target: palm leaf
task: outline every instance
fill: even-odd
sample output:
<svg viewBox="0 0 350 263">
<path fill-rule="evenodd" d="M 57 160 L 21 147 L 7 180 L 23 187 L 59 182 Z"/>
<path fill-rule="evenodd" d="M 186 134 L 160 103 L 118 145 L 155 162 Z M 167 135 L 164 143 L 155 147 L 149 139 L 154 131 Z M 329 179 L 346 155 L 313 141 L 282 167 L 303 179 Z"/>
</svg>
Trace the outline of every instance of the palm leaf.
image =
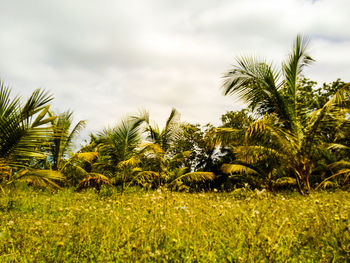
<svg viewBox="0 0 350 263">
<path fill-rule="evenodd" d="M 287 89 L 287 94 L 290 99 L 288 102 L 290 109 L 293 113 L 293 117 L 295 122 L 296 114 L 296 96 L 298 81 L 299 81 L 298 77 L 302 72 L 303 68 L 309 64 L 314 61 L 307 53 L 308 43 L 308 38 L 298 35 L 293 45 L 292 51 L 289 55 L 288 59 L 284 62 L 282 66 L 285 79 L 285 86 Z"/>
<path fill-rule="evenodd" d="M 169 183 L 169 185 L 171 185 L 178 181 L 193 182 L 200 182 L 208 180 L 214 180 L 215 178 L 215 174 L 211 172 L 191 172 L 182 175 L 176 178 L 176 179 Z"/>
<path fill-rule="evenodd" d="M 54 182 L 57 181 L 61 181 L 65 180 L 65 177 L 60 172 L 52 170 L 44 170 L 30 169 L 29 169 L 21 171 L 16 177 L 12 178 L 12 182 L 16 180 L 24 181 L 40 186 L 45 186 L 49 185 L 60 189 L 62 188 Z"/>
<path fill-rule="evenodd" d="M 82 152 L 75 154 L 75 158 L 82 160 L 86 162 L 89 162 L 90 163 L 94 161 L 98 158 L 98 152 Z"/>
<path fill-rule="evenodd" d="M 130 159 L 123 161 L 119 162 L 118 164 L 118 168 L 121 169 L 128 167 L 132 167 L 137 165 L 137 164 L 141 161 L 134 157 L 131 157 Z"/>
<path fill-rule="evenodd" d="M 3 82 L 1 82 L 0 89 L 0 157 L 6 160 L 7 165 L 17 169 L 26 167 L 29 162 L 36 158 L 45 158 L 45 156 L 39 149 L 40 144 L 45 141 L 50 132 L 49 127 L 45 127 L 42 125 L 51 122 L 52 118 L 46 118 L 49 108 L 46 104 L 54 98 L 46 92 L 38 89 L 33 92 L 24 105 L 22 105 L 19 97 L 15 97 L 14 99 L 10 100 L 10 88 L 4 86 Z"/>
<path fill-rule="evenodd" d="M 240 173 L 252 175 L 260 175 L 260 173 L 252 167 L 248 167 L 248 165 L 238 164 L 223 164 L 221 167 L 221 171 L 226 174 Z"/>
</svg>

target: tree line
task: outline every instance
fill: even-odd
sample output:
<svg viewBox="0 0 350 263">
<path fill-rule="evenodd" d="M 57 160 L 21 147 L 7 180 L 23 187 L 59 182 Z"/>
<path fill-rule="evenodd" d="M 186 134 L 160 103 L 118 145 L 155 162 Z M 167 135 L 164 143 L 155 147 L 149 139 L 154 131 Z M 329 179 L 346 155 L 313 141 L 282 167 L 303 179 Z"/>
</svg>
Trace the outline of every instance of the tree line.
<svg viewBox="0 0 350 263">
<path fill-rule="evenodd" d="M 258 57 L 238 57 L 234 66 L 223 75 L 222 92 L 227 96 L 231 95 L 247 104 L 247 108 L 236 112 L 230 111 L 221 116 L 221 125 L 217 127 L 210 124 L 204 126 L 181 122 L 177 109 L 172 109 L 163 129 L 152 121 L 147 110 L 123 119 L 115 126 L 90 135 L 89 141 L 76 152 L 71 151 L 75 137 L 86 125 L 86 121 L 80 121 L 74 125 L 72 111 L 52 112 L 49 105 L 54 97 L 39 88 L 23 103 L 19 96 L 11 97 L 11 89 L 1 82 L 0 93 L 0 185 L 1 189 L 18 181 L 24 181 L 29 184 L 44 187 L 49 186 L 57 188 L 73 186 L 79 190 L 88 187 L 95 187 L 98 191 L 102 185 L 117 186 L 122 193 L 131 185 L 152 189 L 163 187 L 179 191 L 230 190 L 247 185 L 253 188 L 264 188 L 272 192 L 282 188 L 295 188 L 302 194 L 307 194 L 313 189 L 349 186 L 350 164 L 349 94 L 350 84 L 339 80 L 320 86 L 303 76 L 303 69 L 314 61 L 307 52 L 307 38 L 297 36 L 291 51 L 280 67 Z"/>
</svg>

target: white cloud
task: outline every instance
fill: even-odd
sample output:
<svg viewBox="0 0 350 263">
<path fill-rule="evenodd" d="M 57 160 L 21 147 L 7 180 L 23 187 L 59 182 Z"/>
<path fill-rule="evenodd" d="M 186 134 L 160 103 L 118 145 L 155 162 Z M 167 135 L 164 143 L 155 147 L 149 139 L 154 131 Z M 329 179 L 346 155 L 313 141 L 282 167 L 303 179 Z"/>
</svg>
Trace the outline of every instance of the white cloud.
<svg viewBox="0 0 350 263">
<path fill-rule="evenodd" d="M 350 39 L 349 18 L 350 2 L 343 0 L 322 1 L 294 0 L 255 0 L 241 1 L 221 0 L 189 1 L 153 0 L 145 1 L 139 0 L 123 1 L 119 0 L 81 1 L 8 0 L 3 1 L 0 14 L 0 77 L 12 86 L 15 92 L 27 95 L 36 87 L 48 88 L 55 96 L 54 107 L 62 111 L 68 109 L 74 110 L 76 119 L 88 119 L 88 130 L 98 130 L 109 124 L 113 126 L 124 114 L 136 112 L 140 108 L 150 109 L 152 119 L 163 124 L 173 106 L 181 112 L 183 120 L 204 123 L 211 122 L 218 124 L 220 117 L 225 111 L 242 107 L 234 98 L 223 97 L 219 88 L 221 74 L 229 68 L 238 54 L 256 54 L 275 61 L 278 66 L 284 58 L 298 32 L 311 36 L 311 53 L 317 62 L 306 71 L 313 80 L 330 82 L 340 77 L 346 81 L 350 73 L 349 49 Z"/>
</svg>

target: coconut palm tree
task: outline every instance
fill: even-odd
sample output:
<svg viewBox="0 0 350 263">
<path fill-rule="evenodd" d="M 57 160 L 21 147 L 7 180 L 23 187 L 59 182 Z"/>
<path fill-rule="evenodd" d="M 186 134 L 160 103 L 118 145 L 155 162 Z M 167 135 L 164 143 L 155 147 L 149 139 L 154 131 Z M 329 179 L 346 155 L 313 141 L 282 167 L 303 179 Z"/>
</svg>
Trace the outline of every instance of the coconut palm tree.
<svg viewBox="0 0 350 263">
<path fill-rule="evenodd" d="M 109 172 L 110 176 L 120 181 L 122 186 L 122 191 L 124 191 L 127 182 L 132 174 L 132 168 L 137 165 L 138 161 L 135 157 L 137 153 L 137 149 L 141 142 L 141 132 L 140 127 L 143 120 L 138 120 L 130 118 L 125 118 L 118 125 L 113 128 L 105 128 L 102 133 L 98 134 L 99 148 L 99 159 L 100 169 Z"/>
<path fill-rule="evenodd" d="M 144 159 L 151 160 L 151 171 L 142 171 L 138 173 L 138 177 L 144 178 L 148 175 L 157 181 L 156 186 L 160 186 L 164 184 L 173 187 L 174 183 L 195 182 L 206 180 L 213 180 L 215 176 L 212 172 L 190 172 L 188 167 L 184 167 L 183 163 L 185 159 L 190 157 L 191 151 L 186 151 L 174 154 L 170 154 L 170 149 L 173 143 L 179 138 L 181 130 L 179 124 L 180 114 L 173 108 L 166 122 L 165 126 L 161 131 L 158 125 L 150 125 L 149 116 L 148 112 L 144 112 L 138 117 L 134 117 L 135 119 L 145 123 L 146 125 L 144 131 L 147 135 L 147 143 L 144 143 L 140 152 L 140 157 L 147 157 Z"/>
<path fill-rule="evenodd" d="M 29 165 L 36 159 L 43 159 L 46 157 L 40 147 L 50 134 L 51 130 L 47 125 L 57 117 L 48 116 L 49 108 L 48 104 L 54 97 L 42 90 L 38 89 L 34 91 L 23 105 L 21 101 L 21 97 L 17 96 L 11 99 L 11 89 L 0 82 L 0 169 L 7 179 L 13 180 L 28 177 L 36 177 L 47 182 L 51 179 L 63 179 L 58 173 L 52 173 L 48 171 L 40 172 L 29 169 Z"/>
<path fill-rule="evenodd" d="M 179 112 L 173 107 L 169 116 L 166 121 L 165 127 L 161 130 L 157 124 L 151 125 L 149 118 L 149 112 L 144 112 L 138 117 L 133 118 L 143 121 L 146 125 L 144 132 L 148 135 L 147 140 L 152 143 L 158 144 L 163 151 L 167 152 L 171 144 L 176 140 L 180 130 L 179 124 L 180 116 Z"/>
<path fill-rule="evenodd" d="M 85 127 L 86 123 L 84 120 L 79 121 L 71 130 L 72 123 L 72 119 L 73 111 L 66 111 L 57 115 L 57 118 L 51 121 L 53 133 L 52 138 L 50 141 L 50 160 L 52 164 L 52 170 L 58 170 L 62 171 L 66 166 L 67 162 L 67 158 L 72 148 L 73 140 L 84 127 Z M 51 116 L 56 116 L 56 113 L 50 113 Z"/>
<path fill-rule="evenodd" d="M 322 137 L 326 135 L 321 130 L 340 122 L 340 118 L 349 108 L 348 94 L 349 90 L 349 84 L 343 87 L 321 108 L 311 113 L 303 110 L 297 102 L 299 101 L 298 92 L 303 69 L 314 60 L 307 54 L 307 39 L 297 36 L 293 48 L 286 61 L 282 63 L 282 67 L 279 71 L 272 64 L 260 59 L 248 57 L 238 58 L 236 66 L 225 74 L 222 87 L 225 95 L 236 95 L 248 104 L 249 108 L 261 118 L 254 122 L 246 133 L 246 146 L 251 149 L 246 153 L 253 151 L 252 147 L 268 152 L 273 150 L 274 154 L 279 153 L 280 161 L 275 163 L 279 165 L 277 170 L 291 173 L 296 179 L 301 193 L 306 193 L 311 189 L 309 179 L 312 172 L 315 158 L 322 146 Z M 235 168 L 242 170 L 240 165 Z M 280 163 L 285 164 L 280 167 Z"/>
</svg>

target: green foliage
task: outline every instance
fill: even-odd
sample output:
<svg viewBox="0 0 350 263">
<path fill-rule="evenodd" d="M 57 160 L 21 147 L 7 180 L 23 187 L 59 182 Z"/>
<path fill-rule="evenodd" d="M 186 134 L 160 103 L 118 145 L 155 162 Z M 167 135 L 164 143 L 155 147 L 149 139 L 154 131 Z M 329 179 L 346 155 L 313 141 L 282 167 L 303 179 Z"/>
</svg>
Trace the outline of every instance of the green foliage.
<svg viewBox="0 0 350 263">
<path fill-rule="evenodd" d="M 312 188 L 345 187 L 349 184 L 349 166 L 343 167 L 344 163 L 349 163 L 350 135 L 349 107 L 350 103 L 350 84 L 339 80 L 319 87 L 316 82 L 306 79 L 302 74 L 305 67 L 314 61 L 308 54 L 308 39 L 298 35 L 286 60 L 278 68 L 266 60 L 256 57 L 239 57 L 234 67 L 225 73 L 222 88 L 225 95 L 233 95 L 247 103 L 247 108 L 240 111 L 229 111 L 221 116 L 222 125 L 215 127 L 210 124 L 203 126 L 198 124 L 180 123 L 180 114 L 176 109 L 172 109 L 163 129 L 151 122 L 147 111 L 142 111 L 139 115 L 125 118 L 117 125 L 90 136 L 90 142 L 75 153 L 72 152 L 73 141 L 86 122 L 82 120 L 72 127 L 72 111 L 67 111 L 56 115 L 50 111 L 48 104 L 53 97 L 40 90 L 35 90 L 26 103 L 22 104 L 19 97 L 11 98 L 9 88 L 0 82 L 0 191 L 4 191 L 3 185 L 19 180 L 41 187 L 46 184 L 54 186 L 94 186 L 98 191 L 103 182 L 120 187 L 123 193 L 127 188 L 136 186 L 150 189 L 167 187 L 179 190 L 197 191 L 218 189 L 227 190 L 242 186 L 247 183 L 253 188 L 266 188 L 270 190 L 292 186 L 281 179 L 293 177 L 301 194 L 309 193 Z M 66 181 L 58 185 L 55 181 L 62 180 L 64 174 Z"/>
<path fill-rule="evenodd" d="M 53 121 L 57 118 L 52 116 L 47 116 L 49 111 L 49 107 L 48 103 L 54 98 L 46 92 L 39 89 L 34 91 L 23 105 L 19 96 L 11 99 L 10 88 L 6 87 L 3 82 L 0 82 L 0 183 L 4 182 L 11 183 L 19 179 L 28 181 L 42 185 L 48 183 L 52 185 L 56 185 L 51 179 L 62 180 L 62 176 L 58 176 L 57 174 L 50 171 L 41 171 L 29 167 L 37 160 L 43 159 L 46 157 L 43 152 L 41 147 L 43 143 L 51 134 L 51 129 L 46 125 Z"/>
<path fill-rule="evenodd" d="M 249 108 L 261 117 L 250 126 L 245 135 L 245 157 L 238 159 L 240 165 L 253 166 L 258 170 L 263 171 L 268 179 L 268 184 L 271 189 L 271 179 L 276 175 L 287 176 L 289 172 L 297 179 L 299 191 L 303 194 L 311 190 L 310 177 L 314 170 L 315 165 L 320 158 L 320 153 L 324 153 L 327 148 L 326 144 L 334 141 L 336 136 L 328 136 L 330 130 L 340 130 L 348 123 L 349 97 L 349 84 L 335 83 L 327 92 L 320 94 L 319 105 L 315 105 L 312 96 L 314 83 L 301 78 L 302 70 L 313 60 L 307 53 L 307 40 L 297 36 L 288 59 L 283 63 L 280 71 L 276 70 L 272 65 L 263 60 L 247 57 L 238 59 L 235 67 L 224 75 L 223 91 L 225 95 L 237 95 L 247 103 Z M 264 151 L 266 158 L 251 159 L 247 160 L 252 152 L 258 149 L 259 151 L 255 156 Z M 320 105 L 322 107 L 315 109 L 311 108 Z M 334 94 L 329 94 L 336 89 Z M 322 101 L 325 97 L 328 101 Z M 236 130 L 230 133 L 235 134 Z M 278 161 L 273 160 L 278 157 Z M 262 159 L 266 161 L 261 163 Z"/>
<path fill-rule="evenodd" d="M 58 170 L 63 171 L 66 166 L 63 159 L 68 157 L 69 152 L 72 148 L 73 140 L 84 127 L 85 127 L 86 123 L 85 121 L 79 121 L 71 130 L 72 123 L 72 119 L 73 111 L 67 111 L 57 115 L 57 118 L 52 121 L 53 136 L 50 140 L 50 160 L 52 163 L 52 170 Z M 51 113 L 50 116 L 56 116 L 56 113 Z"/>
<path fill-rule="evenodd" d="M 49 109 L 48 104 L 53 98 L 52 96 L 45 92 L 38 89 L 34 91 L 25 104 L 21 103 L 20 97 L 16 97 L 11 100 L 10 93 L 11 92 L 10 88 L 6 87 L 3 82 L 0 82 L 0 136 L 1 140 L 0 147 L 0 158 L 5 159 L 11 166 L 16 167 L 20 166 L 27 162 L 33 158 L 45 158 L 38 148 L 39 145 L 42 141 L 49 133 L 49 129 L 42 126 L 53 120 L 55 117 L 49 117 L 45 118 Z"/>
<path fill-rule="evenodd" d="M 120 183 L 122 186 L 122 191 L 124 191 L 128 181 L 132 180 L 132 170 L 139 161 L 136 157 L 138 148 L 141 142 L 141 130 L 142 119 L 127 118 L 122 120 L 118 125 L 113 128 L 108 128 L 98 135 L 97 141 L 98 141 L 99 152 L 98 167 L 97 171 L 100 171 L 105 174 L 109 174 L 112 179 L 112 182 L 116 184 Z"/>
</svg>

